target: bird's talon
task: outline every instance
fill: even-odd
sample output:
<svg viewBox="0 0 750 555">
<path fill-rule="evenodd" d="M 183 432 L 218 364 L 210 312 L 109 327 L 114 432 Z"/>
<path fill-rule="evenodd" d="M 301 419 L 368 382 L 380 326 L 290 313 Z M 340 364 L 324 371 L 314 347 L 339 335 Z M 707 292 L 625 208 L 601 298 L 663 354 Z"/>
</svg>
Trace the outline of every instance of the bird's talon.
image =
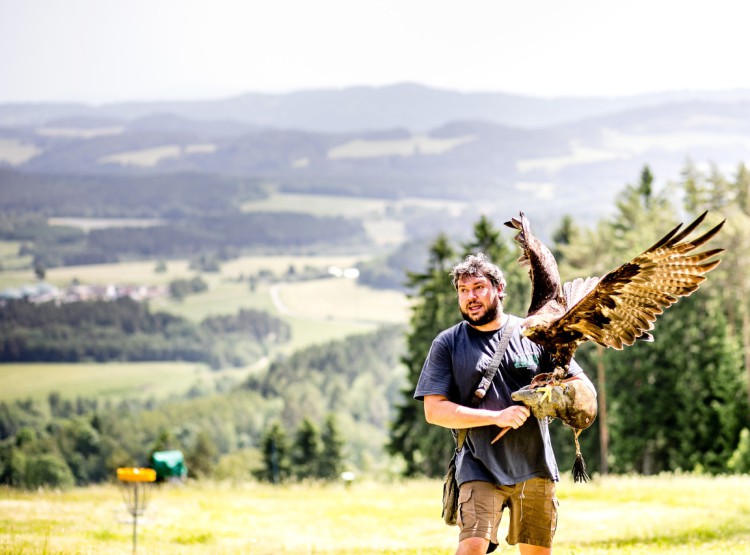
<svg viewBox="0 0 750 555">
<path fill-rule="evenodd" d="M 546 401 L 551 401 L 551 396 L 552 386 L 550 385 L 546 385 L 537 389 L 540 390 L 544 391 L 543 397 L 542 398 L 540 402 L 542 403 Z"/>
</svg>

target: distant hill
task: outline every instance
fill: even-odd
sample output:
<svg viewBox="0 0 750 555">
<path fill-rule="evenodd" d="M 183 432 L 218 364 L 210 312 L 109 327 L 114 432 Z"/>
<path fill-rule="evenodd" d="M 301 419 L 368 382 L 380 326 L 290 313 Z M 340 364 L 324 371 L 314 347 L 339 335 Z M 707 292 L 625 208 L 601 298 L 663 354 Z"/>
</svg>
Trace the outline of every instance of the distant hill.
<svg viewBox="0 0 750 555">
<path fill-rule="evenodd" d="M 489 207 L 504 214 L 523 208 L 538 219 L 568 213 L 589 221 L 611 208 L 615 193 L 637 178 L 644 163 L 650 165 L 659 184 L 677 178 L 687 159 L 732 173 L 740 162 L 750 161 L 750 91 L 706 93 L 670 93 L 619 98 L 543 99 L 495 93 L 460 93 L 404 84 L 387 87 L 308 91 L 278 95 L 251 94 L 215 101 L 108 104 L 100 106 L 65 104 L 0 104 L 0 164 L 24 173 L 67 175 L 165 175 L 185 173 L 248 177 L 271 183 L 282 191 L 392 198 L 412 196 L 476 201 L 478 190 Z"/>
<path fill-rule="evenodd" d="M 466 93 L 431 88 L 411 83 L 404 83 L 382 87 L 355 87 L 339 89 L 306 90 L 281 94 L 249 93 L 235 97 L 215 100 L 116 103 L 98 105 L 65 103 L 14 103 L 0 104 L 0 126 L 46 125 L 57 119 L 75 117 L 100 118 L 128 121 L 160 114 L 169 114 L 200 121 L 218 121 L 235 122 L 264 127 L 305 130 L 332 133 L 359 132 L 376 129 L 406 128 L 414 132 L 426 131 L 456 120 L 480 120 L 513 127 L 541 128 L 644 107 L 695 101 L 722 103 L 750 101 L 750 90 L 714 92 L 682 91 L 621 97 L 561 98 L 540 98 L 494 92 Z"/>
</svg>

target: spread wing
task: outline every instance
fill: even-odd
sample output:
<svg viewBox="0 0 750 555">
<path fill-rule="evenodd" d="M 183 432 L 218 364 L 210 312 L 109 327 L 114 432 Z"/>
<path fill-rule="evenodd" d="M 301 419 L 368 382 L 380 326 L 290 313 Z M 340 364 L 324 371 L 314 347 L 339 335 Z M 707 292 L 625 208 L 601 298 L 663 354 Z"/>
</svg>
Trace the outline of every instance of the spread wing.
<svg viewBox="0 0 750 555">
<path fill-rule="evenodd" d="M 589 292 L 552 325 L 549 333 L 566 335 L 571 331 L 580 333 L 587 339 L 606 347 L 620 348 L 634 344 L 637 339 L 652 340 L 648 332 L 653 329 L 657 316 L 681 297 L 690 295 L 706 279 L 705 275 L 719 264 L 720 260 L 708 260 L 725 250 L 720 248 L 693 254 L 694 250 L 708 241 L 721 229 L 724 221 L 694 240 L 687 240 L 688 236 L 700 225 L 706 216 L 706 211 L 680 233 L 681 223 L 653 246 L 632 260 L 603 276 Z"/>
<path fill-rule="evenodd" d="M 531 299 L 528 315 L 533 315 L 543 309 L 561 314 L 564 310 L 564 300 L 558 268 L 554 257 L 547 247 L 532 234 L 527 217 L 521 211 L 520 219 L 514 218 L 504 224 L 518 231 L 514 239 L 521 249 L 522 253 L 518 260 L 519 265 L 530 273 L 532 290 Z"/>
</svg>

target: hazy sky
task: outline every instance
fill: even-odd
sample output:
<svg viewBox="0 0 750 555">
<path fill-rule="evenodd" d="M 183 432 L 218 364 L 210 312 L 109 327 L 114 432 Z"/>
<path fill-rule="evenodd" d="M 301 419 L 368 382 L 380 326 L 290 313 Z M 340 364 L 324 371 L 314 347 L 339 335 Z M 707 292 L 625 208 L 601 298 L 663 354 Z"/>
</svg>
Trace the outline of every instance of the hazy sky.
<svg viewBox="0 0 750 555">
<path fill-rule="evenodd" d="M 227 97 L 249 92 L 286 92 L 302 89 L 391 84 L 406 81 L 461 91 L 498 91 L 546 97 L 567 96 L 621 95 L 668 90 L 699 90 L 750 89 L 748 26 L 750 4 L 737 0 L 507 0 L 0 0 L 0 101 L 83 101 L 97 103 L 124 100 L 194 99 Z"/>
</svg>

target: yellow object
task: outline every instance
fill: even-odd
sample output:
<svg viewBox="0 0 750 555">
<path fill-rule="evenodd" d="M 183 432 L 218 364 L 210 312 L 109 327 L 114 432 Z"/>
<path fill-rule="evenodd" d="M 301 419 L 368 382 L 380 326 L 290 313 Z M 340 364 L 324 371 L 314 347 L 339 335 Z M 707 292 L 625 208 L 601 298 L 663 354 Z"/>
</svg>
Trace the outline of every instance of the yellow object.
<svg viewBox="0 0 750 555">
<path fill-rule="evenodd" d="M 117 468 L 117 474 L 118 480 L 126 482 L 152 482 L 156 480 L 156 471 L 150 468 Z"/>
</svg>

